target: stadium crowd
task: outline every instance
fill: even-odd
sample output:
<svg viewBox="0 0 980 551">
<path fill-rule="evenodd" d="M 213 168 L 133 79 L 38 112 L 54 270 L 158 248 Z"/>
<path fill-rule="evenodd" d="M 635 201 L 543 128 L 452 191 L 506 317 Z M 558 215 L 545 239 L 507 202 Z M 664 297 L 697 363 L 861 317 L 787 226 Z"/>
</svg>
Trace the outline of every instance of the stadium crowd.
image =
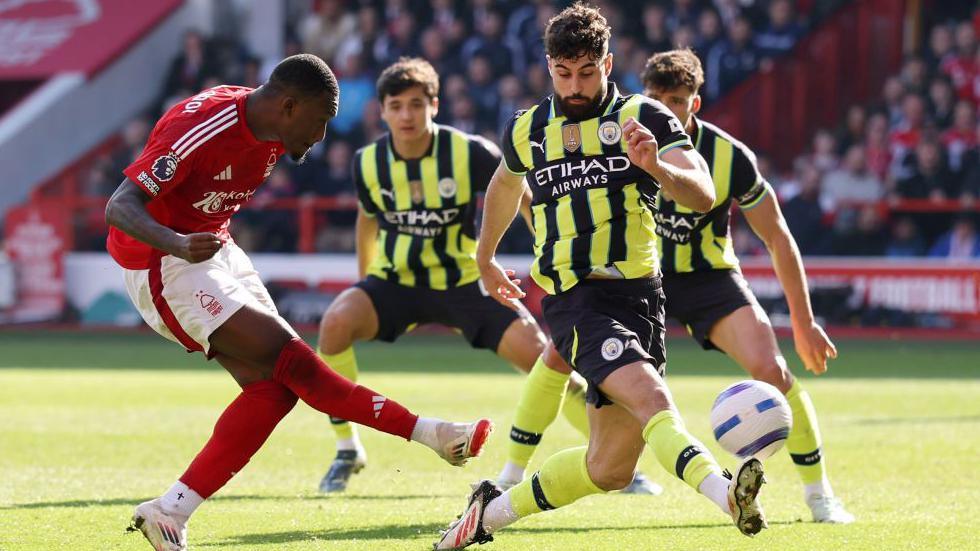
<svg viewBox="0 0 980 551">
<path fill-rule="evenodd" d="M 883 200 L 906 198 L 980 200 L 980 50 L 976 41 L 980 18 L 934 21 L 922 51 L 906 60 L 900 72 L 887 80 L 876 103 L 852 106 L 839 127 L 816 131 L 809 150 L 797 159 L 789 173 L 780 173 L 759 150 L 760 169 L 776 187 L 792 230 L 805 254 L 980 257 L 980 239 L 973 218 L 946 214 L 900 214 L 881 207 Z M 373 86 L 379 71 L 402 56 L 424 56 L 442 76 L 438 122 L 497 140 L 499 131 L 516 110 L 531 105 L 551 91 L 540 38 L 545 24 L 563 4 L 546 0 L 526 2 L 485 0 L 386 0 L 382 2 L 331 0 L 293 0 L 288 3 L 285 55 L 306 51 L 322 56 L 337 73 L 341 89 L 340 112 L 330 125 L 328 135 L 302 166 L 281 163 L 255 197 L 260 204 L 276 198 L 303 195 L 353 198 L 349 164 L 355 150 L 385 132 Z M 792 48 L 810 26 L 841 3 L 833 0 L 672 0 L 656 1 L 596 1 L 613 27 L 614 81 L 626 92 L 640 92 L 639 74 L 650 53 L 674 47 L 690 47 L 703 59 L 708 83 L 701 92 L 707 104 L 755 72 L 764 70 Z M 224 82 L 257 87 L 279 59 L 259 59 L 247 51 L 235 25 L 224 25 L 208 37 L 190 29 L 184 37 L 181 53 L 173 60 L 156 106 L 122 130 L 117 150 L 94 164 L 86 178 L 86 193 L 107 196 L 118 183 L 121 170 L 139 153 L 156 115 L 195 91 Z M 247 250 L 289 252 L 297 249 L 296 215 L 288 210 L 248 209 L 232 226 L 237 239 Z M 353 251 L 353 211 L 319 212 L 317 251 Z M 740 255 L 762 254 L 763 248 L 743 223 L 736 226 L 736 244 Z M 512 231 L 500 252 L 526 253 L 531 243 L 526 231 Z M 101 234 L 78 240 L 80 246 L 101 248 Z"/>
</svg>

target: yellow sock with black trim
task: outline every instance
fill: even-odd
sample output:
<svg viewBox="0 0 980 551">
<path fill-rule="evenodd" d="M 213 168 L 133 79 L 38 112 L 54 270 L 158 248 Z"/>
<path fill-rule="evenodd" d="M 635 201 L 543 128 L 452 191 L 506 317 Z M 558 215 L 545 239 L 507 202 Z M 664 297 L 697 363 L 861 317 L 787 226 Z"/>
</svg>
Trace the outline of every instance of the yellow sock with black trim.
<svg viewBox="0 0 980 551">
<path fill-rule="evenodd" d="M 680 416 L 674 410 L 668 409 L 659 412 L 651 418 L 643 430 L 643 439 L 653 451 L 660 464 L 669 472 L 674 474 L 697 491 L 702 481 L 712 474 L 720 475 L 722 470 L 712 456 L 700 442 L 688 433 Z"/>
<path fill-rule="evenodd" d="M 809 486 L 820 483 L 826 479 L 826 469 L 821 452 L 821 445 L 822 441 L 815 410 L 809 395 L 802 387 L 799 380 L 795 380 L 786 397 L 792 411 L 793 423 L 786 442 L 786 447 L 804 484 Z"/>
<path fill-rule="evenodd" d="M 326 354 L 318 349 L 317 354 L 330 368 L 351 381 L 356 381 L 358 376 L 358 368 L 353 345 L 337 354 Z M 339 418 L 330 417 L 330 422 L 335 432 L 338 443 L 338 449 L 352 449 L 357 440 L 357 429 L 347 421 Z"/>
<path fill-rule="evenodd" d="M 586 382 L 578 376 L 572 376 L 569 379 L 565 394 L 565 398 L 562 404 L 562 413 L 566 420 L 577 430 L 587 438 L 590 436 L 590 430 L 586 408 L 587 406 L 585 398 L 586 390 Z M 572 384 L 578 379 L 579 384 Z"/>
<path fill-rule="evenodd" d="M 518 518 L 565 506 L 585 496 L 606 492 L 594 484 L 588 473 L 586 460 L 587 446 L 582 446 L 561 451 L 547 459 L 536 473 L 508 491 L 511 507 Z"/>
<path fill-rule="evenodd" d="M 522 469 L 526 467 L 541 440 L 543 432 L 556 418 L 565 394 L 565 389 L 569 376 L 547 367 L 541 355 L 533 366 L 524 383 L 515 413 L 508 446 L 507 458 L 510 463 Z"/>
</svg>

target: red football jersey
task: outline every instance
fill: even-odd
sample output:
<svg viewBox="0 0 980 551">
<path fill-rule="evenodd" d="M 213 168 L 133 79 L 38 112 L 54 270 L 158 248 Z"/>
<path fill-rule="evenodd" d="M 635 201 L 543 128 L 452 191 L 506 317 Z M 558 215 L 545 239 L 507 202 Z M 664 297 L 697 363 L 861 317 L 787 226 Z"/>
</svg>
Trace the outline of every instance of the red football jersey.
<svg viewBox="0 0 980 551">
<path fill-rule="evenodd" d="M 198 232 L 213 232 L 226 239 L 231 239 L 227 230 L 231 216 L 253 197 L 257 187 L 269 176 L 285 149 L 279 141 L 259 141 L 247 126 L 245 115 L 246 99 L 251 88 L 232 86 L 218 86 L 175 104 L 156 124 L 141 155 L 123 173 L 153 198 L 147 203 L 147 211 L 159 223 L 183 234 Z M 109 232 L 107 248 L 112 257 L 123 267 L 129 269 L 148 269 L 153 248 L 112 227 Z"/>
</svg>

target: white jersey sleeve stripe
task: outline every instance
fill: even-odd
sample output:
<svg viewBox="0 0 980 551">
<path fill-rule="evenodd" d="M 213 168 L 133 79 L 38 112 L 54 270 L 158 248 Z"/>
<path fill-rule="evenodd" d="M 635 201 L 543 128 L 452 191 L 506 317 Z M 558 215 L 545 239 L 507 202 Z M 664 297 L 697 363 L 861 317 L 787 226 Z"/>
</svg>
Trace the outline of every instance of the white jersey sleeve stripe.
<svg viewBox="0 0 980 551">
<path fill-rule="evenodd" d="M 184 141 L 189 139 L 194 133 L 206 126 L 214 122 L 217 118 L 221 118 L 229 112 L 236 109 L 237 105 L 233 103 L 229 106 L 203 122 L 199 124 L 186 133 L 172 145 L 171 149 L 175 151 L 179 148 Z"/>
<path fill-rule="evenodd" d="M 211 131 L 211 133 L 196 141 L 179 156 L 182 160 L 192 153 L 193 151 L 219 133 L 234 125 L 238 122 L 237 115 L 235 117 L 221 126 Z"/>
<path fill-rule="evenodd" d="M 195 143 L 203 136 L 207 135 L 213 129 L 224 124 L 229 120 L 237 119 L 237 112 L 233 111 L 226 114 L 210 123 L 198 131 L 178 147 L 172 148 L 175 154 L 180 155 Z"/>
</svg>

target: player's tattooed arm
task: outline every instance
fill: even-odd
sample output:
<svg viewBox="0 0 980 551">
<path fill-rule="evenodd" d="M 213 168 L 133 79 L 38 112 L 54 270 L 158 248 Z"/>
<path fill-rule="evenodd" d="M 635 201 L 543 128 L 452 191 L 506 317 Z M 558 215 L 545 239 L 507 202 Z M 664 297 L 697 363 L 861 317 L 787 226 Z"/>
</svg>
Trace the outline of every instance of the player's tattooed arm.
<svg viewBox="0 0 980 551">
<path fill-rule="evenodd" d="M 661 157 L 657 140 L 651 131 L 635 119 L 631 117 L 622 128 L 628 144 L 628 155 L 632 163 L 649 173 L 676 202 L 698 212 L 710 211 L 715 201 L 715 190 L 708 167 L 702 157 L 694 149 L 679 147 L 668 150 Z"/>
<path fill-rule="evenodd" d="M 193 233 L 184 235 L 158 223 L 146 210 L 146 205 L 152 198 L 135 183 L 126 178 L 111 197 L 106 207 L 105 218 L 108 225 L 116 228 L 130 236 L 157 249 L 192 263 L 200 262 L 209 259 L 220 249 L 222 242 L 216 234 L 208 232 Z"/>
</svg>

